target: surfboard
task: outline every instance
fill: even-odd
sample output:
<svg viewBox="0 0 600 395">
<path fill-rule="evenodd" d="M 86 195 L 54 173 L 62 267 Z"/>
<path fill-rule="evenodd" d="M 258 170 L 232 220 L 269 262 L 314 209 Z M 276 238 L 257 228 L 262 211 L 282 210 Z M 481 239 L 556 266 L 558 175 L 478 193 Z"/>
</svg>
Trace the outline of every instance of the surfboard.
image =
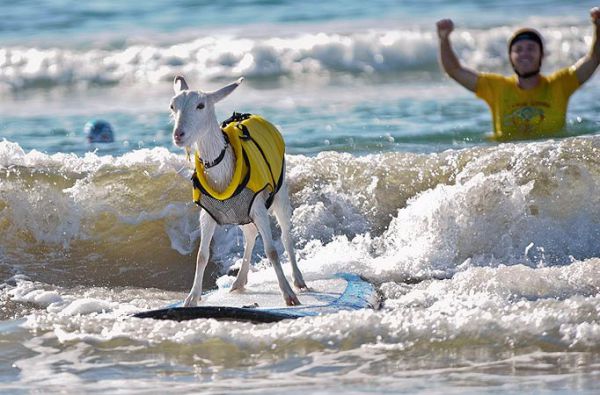
<svg viewBox="0 0 600 395">
<path fill-rule="evenodd" d="M 310 291 L 296 293 L 302 305 L 296 306 L 284 306 L 282 297 L 276 282 L 247 286 L 244 292 L 229 292 L 228 287 L 209 292 L 202 297 L 201 305 L 196 307 L 181 307 L 182 301 L 161 309 L 135 313 L 133 317 L 181 321 L 203 318 L 209 318 L 220 320 L 246 321 L 256 323 L 268 323 L 280 321 L 286 319 L 294 319 L 362 309 L 378 309 L 380 305 L 380 296 L 375 286 L 358 275 L 351 273 L 339 273 L 330 279 L 315 280 L 309 282 Z"/>
</svg>

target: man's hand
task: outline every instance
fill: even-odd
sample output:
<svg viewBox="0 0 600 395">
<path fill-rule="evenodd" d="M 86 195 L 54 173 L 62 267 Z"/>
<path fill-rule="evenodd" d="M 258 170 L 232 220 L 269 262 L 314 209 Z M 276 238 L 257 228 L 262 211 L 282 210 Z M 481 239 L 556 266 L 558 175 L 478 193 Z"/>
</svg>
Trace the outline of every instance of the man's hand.
<svg viewBox="0 0 600 395">
<path fill-rule="evenodd" d="M 590 10 L 590 12 L 591 18 L 593 23 L 597 26 L 600 26 L 600 7 L 595 7 Z"/>
<path fill-rule="evenodd" d="M 450 19 L 441 19 L 443 20 L 439 20 L 436 24 L 437 28 L 437 32 L 440 39 L 444 39 L 448 37 L 450 33 L 454 30 L 454 24 L 452 20 Z M 600 13 L 600 9 L 595 8 L 597 9 L 594 10 L 598 10 L 598 13 Z"/>
</svg>

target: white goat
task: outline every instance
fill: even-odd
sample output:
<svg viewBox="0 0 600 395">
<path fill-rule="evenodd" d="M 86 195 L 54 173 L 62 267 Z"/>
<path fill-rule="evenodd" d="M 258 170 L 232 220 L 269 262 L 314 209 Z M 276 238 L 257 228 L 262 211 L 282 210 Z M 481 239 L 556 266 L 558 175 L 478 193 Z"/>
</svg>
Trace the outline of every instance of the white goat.
<svg viewBox="0 0 600 395">
<path fill-rule="evenodd" d="M 175 145 L 195 150 L 200 158 L 211 165 L 204 168 L 204 175 L 210 186 L 215 190 L 221 192 L 228 187 L 232 179 L 237 160 L 234 151 L 225 138 L 215 114 L 214 104 L 226 97 L 242 82 L 244 78 L 213 92 L 191 91 L 182 76 L 176 76 L 173 83 L 175 95 L 172 99 L 170 106 L 174 120 L 173 139 Z M 290 306 L 301 304 L 285 277 L 273 242 L 266 204 L 269 192 L 264 190 L 257 195 L 252 204 L 249 213 L 252 222 L 245 225 L 240 225 L 245 239 L 244 253 L 241 267 L 230 291 L 242 291 L 247 282 L 250 261 L 258 230 L 262 237 L 265 253 L 275 270 L 279 286 L 286 304 Z M 283 243 L 292 267 L 292 276 L 294 284 L 301 291 L 307 288 L 296 262 L 294 250 L 290 234 L 290 225 L 291 207 L 286 184 L 284 179 L 283 183 L 273 199 L 271 208 L 281 228 Z M 203 276 L 209 257 L 209 247 L 217 222 L 203 209 L 200 214 L 201 241 L 197 257 L 196 270 L 192 288 L 184 303 L 185 307 L 196 306 L 201 298 Z"/>
</svg>

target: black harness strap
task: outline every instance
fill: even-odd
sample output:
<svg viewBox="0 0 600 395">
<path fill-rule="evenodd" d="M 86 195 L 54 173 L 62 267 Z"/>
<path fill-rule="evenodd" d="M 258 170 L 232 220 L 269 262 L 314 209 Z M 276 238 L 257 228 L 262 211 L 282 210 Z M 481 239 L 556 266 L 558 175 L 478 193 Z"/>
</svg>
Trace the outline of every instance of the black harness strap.
<svg viewBox="0 0 600 395">
<path fill-rule="evenodd" d="M 228 125 L 233 122 L 241 122 L 251 117 L 253 115 L 249 113 L 241 113 L 233 112 L 232 116 L 224 121 L 223 121 L 221 126 L 223 129 Z"/>
<path fill-rule="evenodd" d="M 219 155 L 215 160 L 208 162 L 204 161 L 201 157 L 199 160 L 203 165 L 206 169 L 212 168 L 213 167 L 219 164 L 223 159 L 225 155 L 227 147 L 229 146 L 229 139 L 227 135 L 223 132 L 222 132 L 225 140 L 225 144 L 222 150 Z"/>
</svg>

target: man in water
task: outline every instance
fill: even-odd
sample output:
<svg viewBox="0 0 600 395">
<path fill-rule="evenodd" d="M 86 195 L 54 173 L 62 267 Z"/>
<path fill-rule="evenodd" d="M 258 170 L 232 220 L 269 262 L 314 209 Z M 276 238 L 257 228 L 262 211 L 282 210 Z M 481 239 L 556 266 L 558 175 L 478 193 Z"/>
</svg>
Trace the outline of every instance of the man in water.
<svg viewBox="0 0 600 395">
<path fill-rule="evenodd" d="M 511 64 L 516 75 L 509 77 L 491 73 L 482 73 L 462 66 L 453 50 L 449 37 L 454 28 L 452 20 L 444 19 L 437 22 L 437 30 L 440 42 L 440 55 L 442 66 L 449 76 L 487 102 L 491 110 L 494 130 L 494 139 L 502 141 L 518 139 L 531 139 L 558 135 L 564 130 L 568 101 L 571 94 L 590 78 L 600 63 L 600 8 L 596 7 L 590 10 L 591 17 L 594 27 L 593 41 L 589 53 L 571 66 L 560 70 L 548 76 L 539 73 L 544 53 L 543 39 L 536 30 L 528 28 L 516 31 L 509 40 L 508 51 Z"/>
<path fill-rule="evenodd" d="M 107 121 L 101 120 L 93 120 L 86 123 L 84 127 L 84 132 L 86 136 L 89 143 L 107 143 L 114 142 L 114 134 L 113 130 L 111 126 Z"/>
</svg>

